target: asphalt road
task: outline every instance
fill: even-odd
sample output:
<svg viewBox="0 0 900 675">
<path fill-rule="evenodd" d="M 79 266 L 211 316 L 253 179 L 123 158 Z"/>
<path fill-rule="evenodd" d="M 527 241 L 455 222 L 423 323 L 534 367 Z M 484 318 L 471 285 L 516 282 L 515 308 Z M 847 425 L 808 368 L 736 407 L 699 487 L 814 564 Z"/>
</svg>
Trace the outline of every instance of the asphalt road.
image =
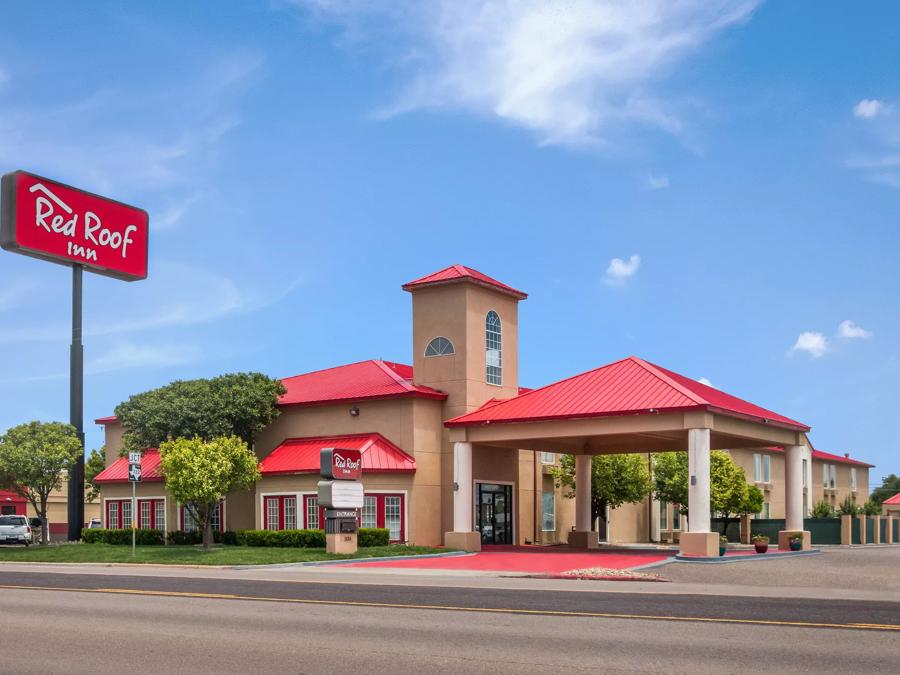
<svg viewBox="0 0 900 675">
<path fill-rule="evenodd" d="M 490 672 L 586 671 L 599 672 L 897 672 L 900 654 L 900 614 L 895 603 L 707 596 L 434 587 L 224 579 L 18 572 L 4 576 L 0 590 L 0 636 L 27 636 L 28 649 L 2 649 L 1 673 L 214 672 Z M 851 624 L 885 624 L 879 628 Z"/>
</svg>

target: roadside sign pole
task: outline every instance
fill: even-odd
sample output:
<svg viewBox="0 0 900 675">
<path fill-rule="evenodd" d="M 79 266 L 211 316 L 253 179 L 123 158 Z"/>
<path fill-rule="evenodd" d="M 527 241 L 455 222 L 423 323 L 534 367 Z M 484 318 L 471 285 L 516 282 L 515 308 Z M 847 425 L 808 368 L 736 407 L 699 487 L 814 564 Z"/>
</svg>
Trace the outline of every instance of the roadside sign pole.
<svg viewBox="0 0 900 675">
<path fill-rule="evenodd" d="M 137 516 L 136 503 L 136 482 L 132 481 L 132 519 L 131 523 L 132 527 L 132 554 L 133 558 L 136 557 L 136 520 Z"/>
<path fill-rule="evenodd" d="M 80 539 L 84 520 L 84 449 L 85 439 L 83 425 L 83 354 L 82 331 L 82 277 L 83 269 L 81 265 L 75 264 L 72 268 L 72 341 L 70 349 L 70 424 L 75 427 L 81 448 L 78 459 L 69 474 L 67 511 L 68 517 L 68 541 L 76 541 Z"/>
</svg>

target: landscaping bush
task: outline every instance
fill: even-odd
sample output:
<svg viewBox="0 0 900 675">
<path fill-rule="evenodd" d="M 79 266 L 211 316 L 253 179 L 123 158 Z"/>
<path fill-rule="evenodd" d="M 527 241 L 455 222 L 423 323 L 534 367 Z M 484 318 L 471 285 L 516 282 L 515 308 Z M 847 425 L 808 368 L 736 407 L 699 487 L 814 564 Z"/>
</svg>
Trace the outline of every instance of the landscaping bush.
<svg viewBox="0 0 900 675">
<path fill-rule="evenodd" d="M 167 539 L 169 544 L 178 545 L 198 545 L 202 543 L 202 533 L 198 531 L 187 532 L 181 531 L 172 531 L 167 534 Z M 233 545 L 237 545 L 237 537 L 235 532 L 231 531 L 219 532 L 221 531 L 213 531 L 213 539 L 215 544 Z"/>
<path fill-rule="evenodd" d="M 280 531 L 258 530 L 243 530 L 236 533 L 236 540 L 239 545 L 273 547 L 321 548 L 325 548 L 325 535 L 323 530 L 286 530 Z"/>
<path fill-rule="evenodd" d="M 842 516 L 844 515 L 857 516 L 860 512 L 860 508 L 852 498 L 848 495 L 841 503 L 838 508 L 837 513 Z"/>
<path fill-rule="evenodd" d="M 830 504 L 823 500 L 819 500 L 814 506 L 811 513 L 811 517 L 816 519 L 827 518 L 832 518 L 835 514 L 834 510 Z"/>
<path fill-rule="evenodd" d="M 385 528 L 360 528 L 358 532 L 358 547 L 388 546 L 390 542 L 389 535 L 389 530 Z"/>
<path fill-rule="evenodd" d="M 83 529 L 82 534 L 82 541 L 86 544 L 92 544 L 99 543 L 115 545 L 130 545 L 132 541 L 131 529 Z M 149 529 L 136 529 L 135 534 L 136 544 L 144 546 L 149 545 L 164 545 L 164 534 L 161 530 Z"/>
</svg>

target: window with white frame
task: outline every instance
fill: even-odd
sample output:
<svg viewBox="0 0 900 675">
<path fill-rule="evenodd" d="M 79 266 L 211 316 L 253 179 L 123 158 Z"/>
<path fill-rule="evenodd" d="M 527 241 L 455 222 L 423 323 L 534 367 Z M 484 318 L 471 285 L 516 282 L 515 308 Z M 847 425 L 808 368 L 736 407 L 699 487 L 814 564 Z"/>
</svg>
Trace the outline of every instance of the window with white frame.
<svg viewBox="0 0 900 675">
<path fill-rule="evenodd" d="M 836 474 L 836 465 L 832 464 L 830 466 L 830 486 L 832 489 L 836 488 L 837 483 Z"/>
<path fill-rule="evenodd" d="M 187 507 L 182 505 L 180 508 L 181 525 L 182 531 L 189 532 L 197 531 L 199 526 L 191 510 Z M 224 531 L 223 513 L 224 511 L 224 500 L 222 500 L 214 508 L 210 518 L 212 531 Z"/>
<path fill-rule="evenodd" d="M 857 488 L 857 473 L 855 467 L 851 467 L 850 472 L 850 476 L 851 490 L 856 492 Z"/>
<path fill-rule="evenodd" d="M 829 486 L 829 469 L 827 464 L 823 464 L 823 486 L 827 489 Z"/>
<path fill-rule="evenodd" d="M 763 480 L 766 484 L 771 482 L 771 459 L 770 455 L 763 455 Z"/>
<path fill-rule="evenodd" d="M 754 466 L 754 482 L 761 482 L 762 479 L 761 456 L 760 454 L 753 454 Z"/>
<path fill-rule="evenodd" d="M 667 502 L 659 502 L 659 526 L 660 530 L 668 530 L 668 506 Z"/>
<path fill-rule="evenodd" d="M 132 525 L 132 499 L 121 499 L 119 500 L 108 500 L 106 503 L 107 529 L 130 529 Z"/>
<path fill-rule="evenodd" d="M 449 355 L 453 355 L 455 352 L 454 346 L 450 340 L 444 337 L 436 337 L 428 343 L 425 352 L 425 356 L 429 357 Z"/>
<path fill-rule="evenodd" d="M 487 313 L 485 323 L 486 345 L 486 380 L 488 384 L 498 385 L 502 385 L 502 348 L 501 321 L 499 315 L 492 310 Z"/>
<path fill-rule="evenodd" d="M 107 529 L 119 529 L 119 503 L 114 501 L 109 501 L 107 504 Z"/>
<path fill-rule="evenodd" d="M 305 498 L 306 518 L 306 529 L 320 529 L 319 509 L 317 496 L 308 496 Z"/>
<path fill-rule="evenodd" d="M 556 530 L 555 515 L 555 493 L 552 491 L 544 491 L 542 494 L 542 531 L 549 532 Z"/>
<path fill-rule="evenodd" d="M 805 489 L 807 486 L 807 476 L 808 466 L 807 461 L 804 457 L 802 460 L 802 484 Z"/>
<path fill-rule="evenodd" d="M 377 528 L 377 497 L 370 495 L 364 497 L 364 505 L 361 511 L 360 523 L 360 527 L 365 528 Z"/>
<path fill-rule="evenodd" d="M 277 498 L 266 498 L 266 530 L 280 530 L 280 500 Z"/>
<path fill-rule="evenodd" d="M 541 452 L 541 463 L 544 464 L 551 465 L 556 463 L 556 453 L 548 452 Z"/>
<path fill-rule="evenodd" d="M 162 499 L 138 499 L 138 523 L 140 528 L 145 529 L 150 529 L 165 530 L 165 501 Z"/>
<path fill-rule="evenodd" d="M 682 514 L 678 506 L 673 506 L 673 520 L 672 529 L 679 532 L 682 528 Z"/>
<path fill-rule="evenodd" d="M 296 498 L 293 497 L 284 499 L 283 505 L 284 515 L 283 529 L 288 530 L 297 529 L 297 505 Z"/>
<path fill-rule="evenodd" d="M 400 496 L 386 496 L 384 500 L 384 527 L 389 530 L 391 540 L 396 541 L 401 540 L 402 520 L 402 505 Z"/>
</svg>

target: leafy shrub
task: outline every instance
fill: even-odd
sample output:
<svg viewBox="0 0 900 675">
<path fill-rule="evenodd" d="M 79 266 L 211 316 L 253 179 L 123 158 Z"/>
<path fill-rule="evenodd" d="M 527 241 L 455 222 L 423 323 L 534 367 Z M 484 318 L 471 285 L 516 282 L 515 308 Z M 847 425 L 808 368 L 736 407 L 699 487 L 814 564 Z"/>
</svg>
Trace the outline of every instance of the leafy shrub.
<svg viewBox="0 0 900 675">
<path fill-rule="evenodd" d="M 832 518 L 835 514 L 834 510 L 830 504 L 823 500 L 819 500 L 814 506 L 811 513 L 811 517 L 819 519 L 824 518 Z"/>
<path fill-rule="evenodd" d="M 847 515 L 854 516 L 859 515 L 860 509 L 858 505 L 853 501 L 849 495 L 841 502 L 838 508 L 838 515 Z"/>
<path fill-rule="evenodd" d="M 752 535 L 752 541 L 755 543 L 769 543 L 770 539 L 768 536 L 758 533 Z"/>
<path fill-rule="evenodd" d="M 128 529 L 83 529 L 82 534 L 83 543 L 90 544 L 99 543 L 115 545 L 130 545 L 132 541 L 132 531 Z M 149 529 L 136 529 L 135 534 L 135 540 L 137 545 L 164 545 L 164 534 L 161 530 Z"/>
<path fill-rule="evenodd" d="M 224 532 L 214 532 L 214 539 L 215 543 L 220 543 L 226 545 L 236 545 L 238 544 L 236 531 L 227 530 Z"/>
<path fill-rule="evenodd" d="M 864 504 L 861 510 L 865 515 L 870 516 L 880 515 L 882 511 L 881 507 L 876 502 L 869 498 Z"/>
<path fill-rule="evenodd" d="M 325 535 L 323 530 L 286 530 L 280 531 L 258 530 L 241 530 L 236 533 L 236 541 L 238 545 L 269 547 L 325 548 Z"/>
<path fill-rule="evenodd" d="M 179 531 L 171 531 L 167 533 L 167 543 L 174 545 L 197 545 L 202 542 L 202 538 L 200 532 L 196 531 L 191 532 Z"/>
<path fill-rule="evenodd" d="M 358 547 L 388 546 L 390 542 L 390 534 L 388 529 L 384 528 L 360 528 L 358 532 Z"/>
</svg>

